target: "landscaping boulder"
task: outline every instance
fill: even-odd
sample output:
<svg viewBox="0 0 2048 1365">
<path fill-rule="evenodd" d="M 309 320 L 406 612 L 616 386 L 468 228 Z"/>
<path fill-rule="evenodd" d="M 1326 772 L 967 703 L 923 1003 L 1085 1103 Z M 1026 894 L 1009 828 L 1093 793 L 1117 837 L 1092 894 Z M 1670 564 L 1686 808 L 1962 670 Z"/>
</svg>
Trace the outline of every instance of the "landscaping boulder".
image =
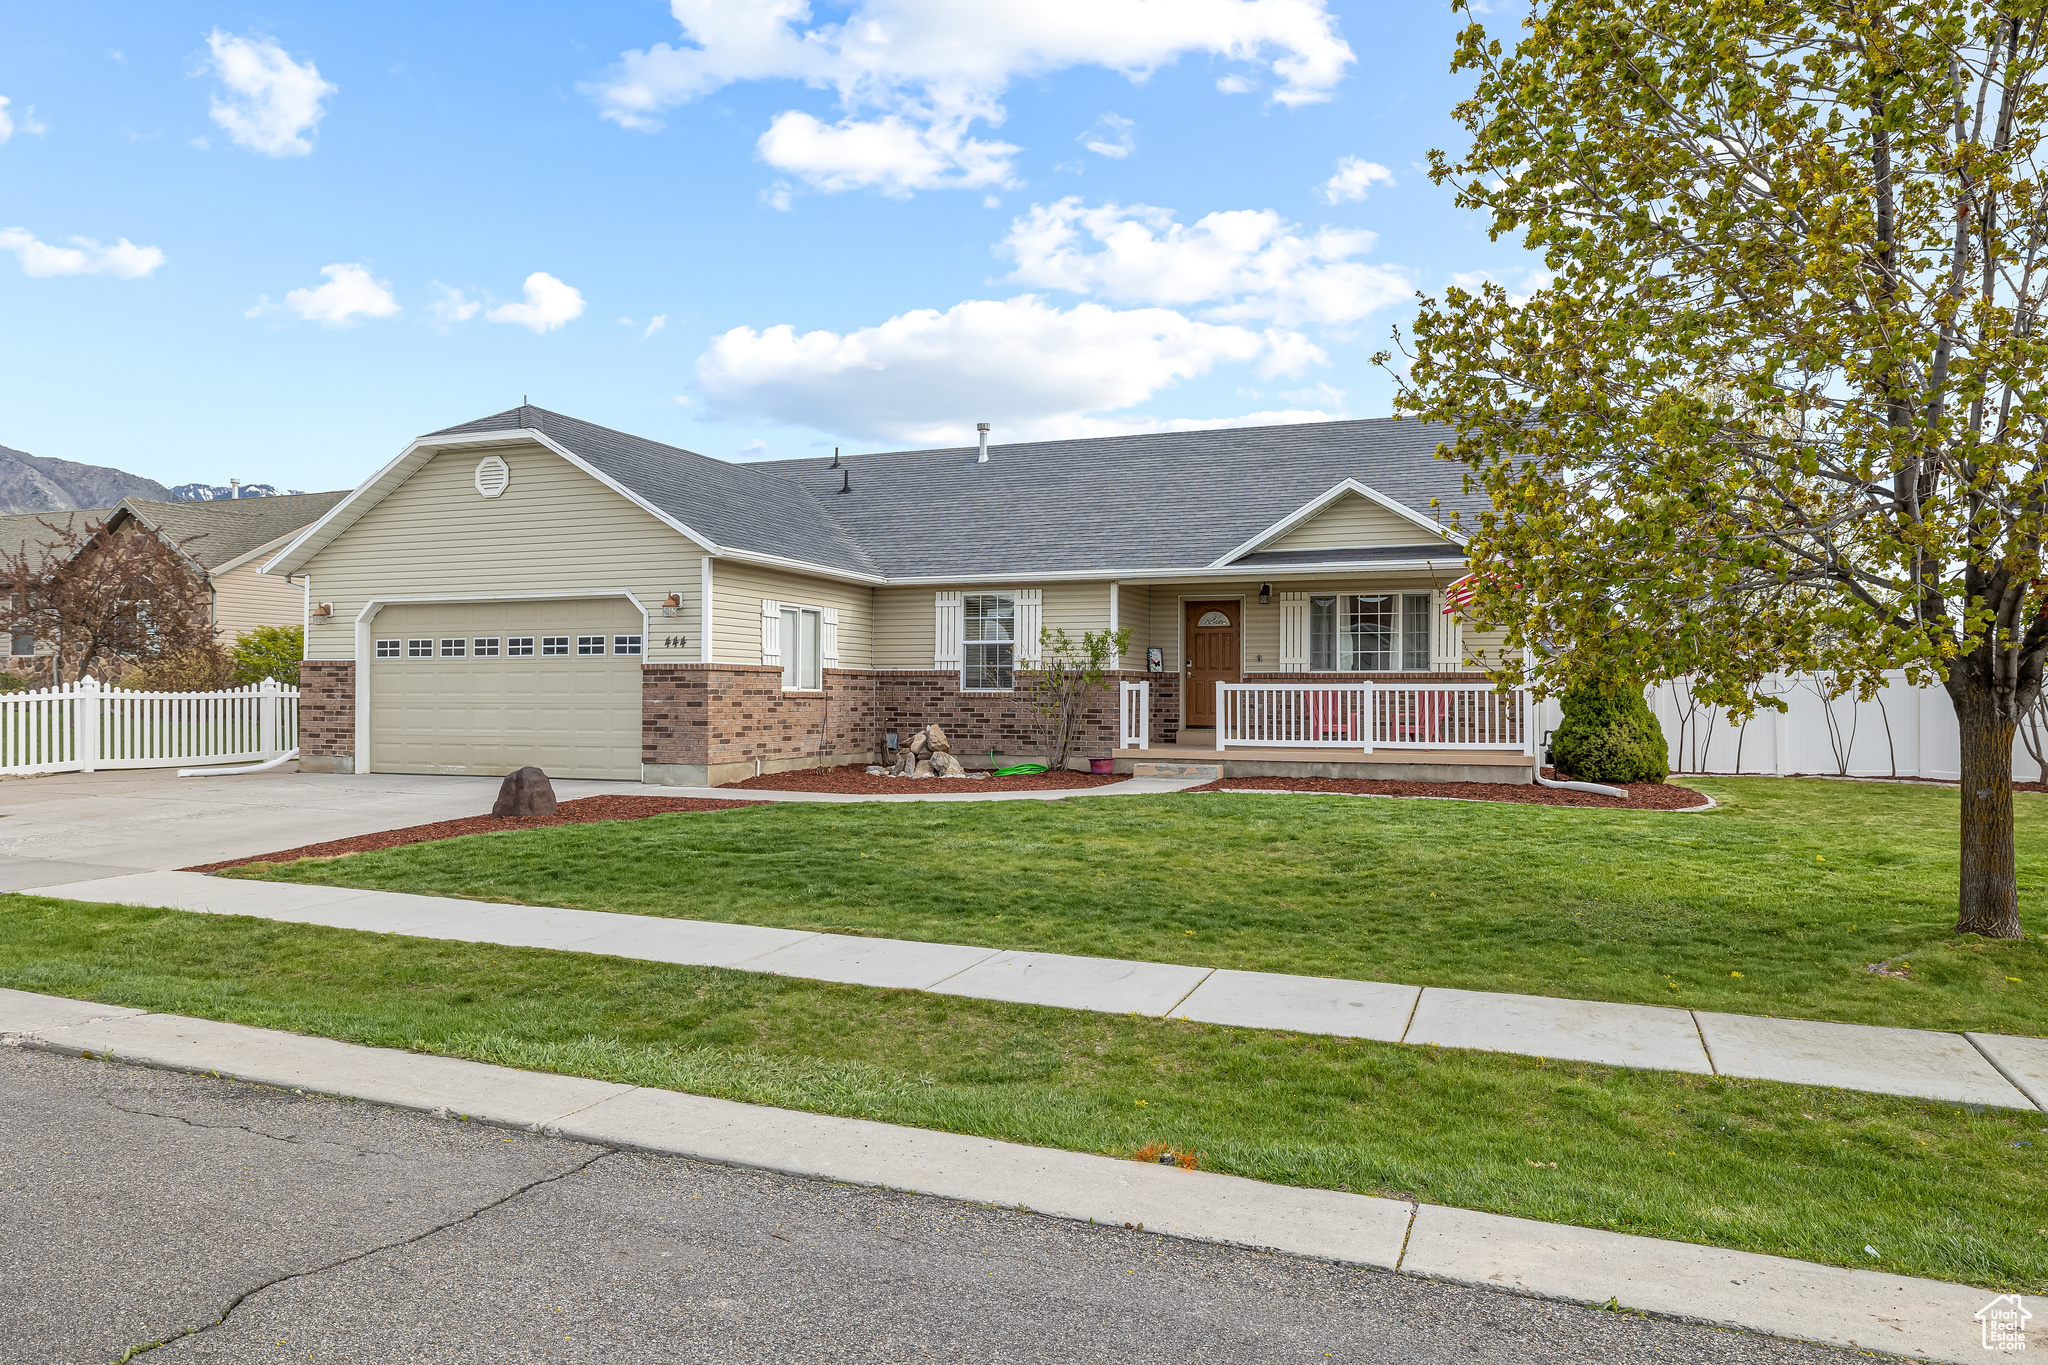
<svg viewBox="0 0 2048 1365">
<path fill-rule="evenodd" d="M 943 778 L 965 778 L 967 774 L 963 766 L 957 758 L 948 751 L 940 750 L 933 755 L 930 765 L 937 776 Z"/>
<path fill-rule="evenodd" d="M 937 753 L 951 753 L 950 743 L 945 733 L 936 723 L 927 726 L 922 733 L 930 749 Z"/>
<path fill-rule="evenodd" d="M 498 817 L 542 816 L 556 814 L 557 802 L 549 779 L 539 767 L 526 766 L 506 775 L 491 814 Z"/>
<path fill-rule="evenodd" d="M 1668 774 L 1668 752 L 1665 737 L 1639 686 L 1583 683 L 1568 687 L 1562 697 L 1562 723 L 1551 739 L 1551 749 L 1557 770 L 1576 779 L 1610 783 L 1662 782 Z"/>
</svg>

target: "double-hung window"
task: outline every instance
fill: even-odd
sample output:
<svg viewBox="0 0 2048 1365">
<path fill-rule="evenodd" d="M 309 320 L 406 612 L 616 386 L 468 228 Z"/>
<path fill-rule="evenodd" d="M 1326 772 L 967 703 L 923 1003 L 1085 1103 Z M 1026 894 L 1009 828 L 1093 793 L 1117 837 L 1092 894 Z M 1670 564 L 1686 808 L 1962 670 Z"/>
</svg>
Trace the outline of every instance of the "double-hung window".
<svg viewBox="0 0 2048 1365">
<path fill-rule="evenodd" d="M 1428 671 L 1430 667 L 1431 598 L 1429 593 L 1324 594 L 1310 597 L 1310 671 L 1363 672 Z"/>
<path fill-rule="evenodd" d="M 1014 684 L 1015 648 L 1015 599 L 1011 594 L 971 593 L 963 597 L 963 691 L 1011 690 Z"/>
<path fill-rule="evenodd" d="M 821 656 L 822 613 L 816 609 L 784 605 L 779 612 L 779 644 L 783 670 L 783 688 L 798 690 L 817 690 L 822 688 Z"/>
</svg>

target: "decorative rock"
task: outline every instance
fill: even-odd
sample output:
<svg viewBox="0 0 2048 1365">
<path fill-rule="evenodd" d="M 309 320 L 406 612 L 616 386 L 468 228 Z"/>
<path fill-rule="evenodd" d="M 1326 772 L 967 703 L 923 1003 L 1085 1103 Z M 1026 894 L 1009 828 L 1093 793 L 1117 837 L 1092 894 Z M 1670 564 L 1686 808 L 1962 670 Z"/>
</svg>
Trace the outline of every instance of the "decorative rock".
<svg viewBox="0 0 2048 1365">
<path fill-rule="evenodd" d="M 550 781 L 540 767 L 526 766 L 506 775 L 490 814 L 497 817 L 547 816 L 557 813 L 557 803 Z"/>
<path fill-rule="evenodd" d="M 866 775 L 888 775 L 892 770 L 878 765 L 870 765 L 865 768 Z"/>
<path fill-rule="evenodd" d="M 930 744 L 925 732 L 920 731 L 913 735 L 907 748 L 909 753 L 921 755 L 929 751 Z"/>
<path fill-rule="evenodd" d="M 924 733 L 927 742 L 932 750 L 936 752 L 950 752 L 950 743 L 945 733 L 936 723 L 926 726 Z"/>
<path fill-rule="evenodd" d="M 931 765 L 936 775 L 943 778 L 966 778 L 965 767 L 949 752 L 942 750 L 934 754 Z"/>
<path fill-rule="evenodd" d="M 916 764 L 916 768 L 912 775 L 915 778 L 931 778 L 937 775 L 931 762 L 921 761 Z"/>
</svg>

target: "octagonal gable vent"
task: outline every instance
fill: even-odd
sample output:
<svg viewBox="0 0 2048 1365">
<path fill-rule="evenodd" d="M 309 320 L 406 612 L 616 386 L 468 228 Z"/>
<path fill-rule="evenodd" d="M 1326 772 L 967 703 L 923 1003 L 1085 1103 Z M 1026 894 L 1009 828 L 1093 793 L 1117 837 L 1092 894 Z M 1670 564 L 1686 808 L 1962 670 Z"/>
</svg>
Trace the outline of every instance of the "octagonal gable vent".
<svg viewBox="0 0 2048 1365">
<path fill-rule="evenodd" d="M 474 480 L 477 491 L 485 498 L 499 497 L 509 485 L 509 469 L 505 461 L 499 456 L 491 455 L 483 458 L 476 466 Z"/>
</svg>

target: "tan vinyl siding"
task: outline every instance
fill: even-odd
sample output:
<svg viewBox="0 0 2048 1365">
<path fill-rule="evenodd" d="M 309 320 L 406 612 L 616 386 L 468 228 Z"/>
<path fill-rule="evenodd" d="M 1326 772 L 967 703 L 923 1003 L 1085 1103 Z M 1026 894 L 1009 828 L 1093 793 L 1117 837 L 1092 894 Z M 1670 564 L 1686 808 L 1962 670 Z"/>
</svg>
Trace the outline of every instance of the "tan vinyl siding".
<svg viewBox="0 0 2048 1365">
<path fill-rule="evenodd" d="M 495 448 L 511 469 L 511 481 L 502 496 L 486 500 L 474 490 L 474 470 L 485 451 L 475 448 L 440 453 L 307 563 L 313 603 L 332 602 L 331 618 L 315 618 L 307 658 L 346 659 L 354 657 L 354 619 L 369 599 L 628 591 L 648 609 L 647 655 L 651 660 L 691 661 L 698 655 L 699 548 L 684 536 L 552 453 L 526 444 Z M 663 618 L 660 603 L 671 592 L 681 592 L 685 606 L 677 618 Z M 671 648 L 665 641 L 679 636 L 688 644 Z"/>
<path fill-rule="evenodd" d="M 1064 631 L 1077 642 L 1085 632 L 1106 630 L 1109 617 L 1109 585 L 1107 581 L 1044 584 L 980 584 L 964 583 L 876 589 L 874 613 L 874 667 L 929 669 L 933 666 L 936 596 L 940 592 L 1012 592 L 1025 587 L 1041 586 L 1044 628 Z M 1124 612 L 1130 611 L 1131 590 L 1125 588 Z"/>
<path fill-rule="evenodd" d="M 713 560 L 715 660 L 727 663 L 761 663 L 762 602 L 771 600 L 818 608 L 836 608 L 840 615 L 838 668 L 868 668 L 873 666 L 874 590 L 863 584 L 848 583 L 726 559 Z M 929 651 L 922 667 L 930 667 Z"/>
<path fill-rule="evenodd" d="M 1107 630 L 1109 618 L 1109 582 L 1048 583 L 1043 589 L 1043 624 L 1049 630 L 1064 630 L 1077 644 L 1085 632 Z"/>
<path fill-rule="evenodd" d="M 1119 588 L 1118 625 L 1129 628 L 1131 633 L 1123 663 L 1126 668 L 1144 669 L 1147 649 L 1156 642 L 1153 637 L 1150 600 L 1151 589 L 1143 585 L 1122 584 Z"/>
<path fill-rule="evenodd" d="M 1462 643 L 1466 667 L 1482 669 L 1495 666 L 1500 660 L 1505 641 L 1505 630 L 1478 632 L 1467 626 L 1462 633 Z"/>
<path fill-rule="evenodd" d="M 304 619 L 305 598 L 299 588 L 283 577 L 261 574 L 261 557 L 212 578 L 215 633 L 222 642 L 230 644 L 239 636 L 259 626 L 299 626 Z"/>
<path fill-rule="evenodd" d="M 1435 538 L 1432 531 L 1357 493 L 1346 493 L 1279 539 L 1259 547 L 1263 551 L 1297 550 L 1425 544 Z"/>
</svg>

